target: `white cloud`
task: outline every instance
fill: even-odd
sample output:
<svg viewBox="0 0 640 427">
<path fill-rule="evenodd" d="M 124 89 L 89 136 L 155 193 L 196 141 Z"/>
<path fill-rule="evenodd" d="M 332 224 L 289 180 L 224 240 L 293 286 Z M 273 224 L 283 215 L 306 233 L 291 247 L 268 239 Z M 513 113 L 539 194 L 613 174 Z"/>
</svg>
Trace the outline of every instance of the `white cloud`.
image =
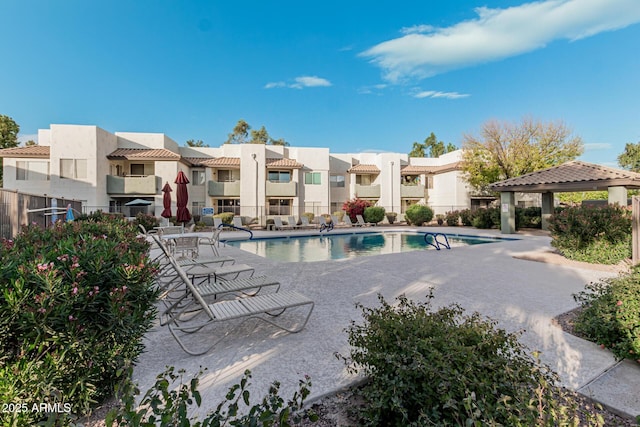
<svg viewBox="0 0 640 427">
<path fill-rule="evenodd" d="M 404 27 L 399 31 L 403 34 L 427 33 L 428 33 L 432 32 L 436 30 L 436 29 L 437 28 L 430 25 L 421 24 L 423 25 L 416 25 L 409 27 Z"/>
<path fill-rule="evenodd" d="M 295 78 L 292 83 L 288 83 L 281 81 L 277 82 L 273 82 L 267 83 L 264 87 L 265 89 L 280 88 L 286 87 L 289 88 L 301 89 L 305 87 L 327 87 L 332 86 L 331 82 L 326 79 L 315 76 L 301 76 Z"/>
<path fill-rule="evenodd" d="M 492 9 L 485 7 L 474 9 L 479 17 L 444 28 L 431 28 L 421 25 L 402 29 L 404 36 L 383 42 L 360 54 L 382 69 L 386 80 L 395 83 L 411 78 L 421 79 L 451 70 L 481 63 L 498 60 L 539 49 L 554 41 L 563 39 L 573 41 L 607 31 L 616 30 L 640 22 L 640 5 L 638 0 L 542 0 L 504 9 Z"/>
<path fill-rule="evenodd" d="M 465 98 L 471 96 L 468 94 L 461 94 L 457 92 L 452 92 L 430 91 L 420 91 L 413 94 L 413 97 L 418 98 L 437 98 L 456 99 Z"/>
<path fill-rule="evenodd" d="M 585 151 L 609 150 L 613 149 L 613 145 L 609 143 L 585 143 L 584 146 Z"/>
</svg>

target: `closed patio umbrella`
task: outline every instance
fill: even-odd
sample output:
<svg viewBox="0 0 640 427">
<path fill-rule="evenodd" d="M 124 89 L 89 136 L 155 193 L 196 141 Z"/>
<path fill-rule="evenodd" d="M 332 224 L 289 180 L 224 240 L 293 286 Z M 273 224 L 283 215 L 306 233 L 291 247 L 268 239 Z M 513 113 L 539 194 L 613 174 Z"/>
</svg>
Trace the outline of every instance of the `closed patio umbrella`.
<svg viewBox="0 0 640 427">
<path fill-rule="evenodd" d="M 177 222 L 187 222 L 191 219 L 191 215 L 189 211 L 186 206 L 188 202 L 188 195 L 187 184 L 190 182 L 186 176 L 183 171 L 179 171 L 175 181 L 177 185 L 177 209 L 176 218 Z"/>
<path fill-rule="evenodd" d="M 161 214 L 161 216 L 165 218 L 169 218 L 172 216 L 171 211 L 171 195 L 172 189 L 167 181 L 166 183 L 162 189 L 163 194 L 164 192 L 163 199 L 163 205 L 164 209 Z"/>
</svg>

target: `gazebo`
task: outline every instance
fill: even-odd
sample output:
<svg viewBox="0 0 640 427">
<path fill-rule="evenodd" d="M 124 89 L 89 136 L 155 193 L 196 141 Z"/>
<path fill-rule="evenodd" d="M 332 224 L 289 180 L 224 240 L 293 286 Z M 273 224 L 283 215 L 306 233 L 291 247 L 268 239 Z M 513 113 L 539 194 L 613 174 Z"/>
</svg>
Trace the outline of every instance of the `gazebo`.
<svg viewBox="0 0 640 427">
<path fill-rule="evenodd" d="M 628 171 L 580 161 L 571 161 L 560 165 L 491 184 L 490 188 L 501 193 L 500 201 L 501 221 L 501 233 L 506 234 L 515 233 L 515 193 L 542 193 L 542 229 L 548 229 L 548 219 L 554 211 L 554 192 L 603 191 L 608 191 L 608 203 L 613 204 L 617 203 L 625 207 L 628 202 L 627 189 L 640 189 L 640 174 Z"/>
</svg>

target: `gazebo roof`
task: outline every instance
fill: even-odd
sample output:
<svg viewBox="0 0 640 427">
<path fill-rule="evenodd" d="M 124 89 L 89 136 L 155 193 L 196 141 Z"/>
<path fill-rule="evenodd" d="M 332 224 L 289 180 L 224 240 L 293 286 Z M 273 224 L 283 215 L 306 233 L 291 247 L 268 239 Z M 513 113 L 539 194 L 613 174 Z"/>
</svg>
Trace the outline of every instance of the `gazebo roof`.
<svg viewBox="0 0 640 427">
<path fill-rule="evenodd" d="M 606 190 L 610 187 L 640 188 L 640 174 L 628 171 L 580 161 L 571 161 L 564 164 L 490 184 L 490 188 L 495 191 L 532 192 L 562 192 Z"/>
</svg>

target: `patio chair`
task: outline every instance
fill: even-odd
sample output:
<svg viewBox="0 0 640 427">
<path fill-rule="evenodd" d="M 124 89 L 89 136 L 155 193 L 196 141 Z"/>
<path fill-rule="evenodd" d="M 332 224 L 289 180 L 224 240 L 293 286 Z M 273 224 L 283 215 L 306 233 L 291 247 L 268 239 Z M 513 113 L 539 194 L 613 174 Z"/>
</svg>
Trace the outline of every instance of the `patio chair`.
<svg viewBox="0 0 640 427">
<path fill-rule="evenodd" d="M 170 246 L 172 254 L 174 255 L 180 252 L 182 257 L 198 258 L 199 252 L 199 240 L 197 236 L 190 236 L 186 237 L 178 237 L 174 239 L 171 239 L 172 244 Z"/>
<path fill-rule="evenodd" d="M 303 228 L 316 228 L 318 227 L 314 224 L 310 224 L 308 217 L 303 215 L 303 216 L 300 217 L 301 223 Z"/>
<path fill-rule="evenodd" d="M 294 216 L 288 216 L 288 220 L 289 224 L 293 229 L 297 229 L 301 228 L 301 225 L 298 225 L 296 220 Z"/>
<path fill-rule="evenodd" d="M 204 354 L 208 352 L 247 320 L 255 318 L 262 320 L 287 332 L 294 333 L 301 331 L 306 325 L 314 308 L 314 302 L 305 296 L 293 291 L 283 291 L 230 300 L 226 300 L 208 303 L 198 287 L 193 284 L 183 269 L 176 263 L 175 268 L 178 276 L 184 285 L 189 297 L 193 299 L 193 303 L 173 305 L 163 313 L 162 323 L 167 325 L 171 334 L 182 349 L 187 353 L 195 356 Z M 204 327 L 217 324 L 227 324 L 232 326 L 224 334 L 220 334 L 211 342 L 207 340 L 209 345 L 200 350 L 189 349 L 183 340 L 185 336 L 198 332 Z M 283 324 L 270 319 L 278 317 L 287 311 L 296 308 L 309 309 L 301 321 L 288 325 Z M 201 315 L 207 316 L 204 320 L 200 320 Z M 235 325 L 226 322 L 235 321 Z"/>
<path fill-rule="evenodd" d="M 345 214 L 343 218 L 343 220 L 346 226 L 355 227 L 359 226 L 361 225 L 357 223 L 353 223 L 348 215 Z"/>
<path fill-rule="evenodd" d="M 293 227 L 288 225 L 284 225 L 281 218 L 279 217 L 274 217 L 274 228 L 281 231 L 284 230 L 289 230 L 293 229 Z"/>
<path fill-rule="evenodd" d="M 375 223 L 365 222 L 365 221 L 362 215 L 356 215 L 357 220 L 357 224 L 360 226 L 373 226 L 377 225 Z"/>
<path fill-rule="evenodd" d="M 184 233 L 184 228 L 181 224 L 180 226 L 172 226 L 158 227 L 158 234 L 163 235 L 177 234 L 181 234 Z"/>
<path fill-rule="evenodd" d="M 338 227 L 341 226 L 338 217 L 335 215 L 330 215 L 332 222 L 334 227 Z M 346 226 L 346 224 L 343 224 L 343 226 Z"/>
<path fill-rule="evenodd" d="M 242 223 L 242 218 L 239 216 L 234 216 L 233 219 L 233 223 L 234 227 L 239 228 L 246 228 Z"/>
</svg>

